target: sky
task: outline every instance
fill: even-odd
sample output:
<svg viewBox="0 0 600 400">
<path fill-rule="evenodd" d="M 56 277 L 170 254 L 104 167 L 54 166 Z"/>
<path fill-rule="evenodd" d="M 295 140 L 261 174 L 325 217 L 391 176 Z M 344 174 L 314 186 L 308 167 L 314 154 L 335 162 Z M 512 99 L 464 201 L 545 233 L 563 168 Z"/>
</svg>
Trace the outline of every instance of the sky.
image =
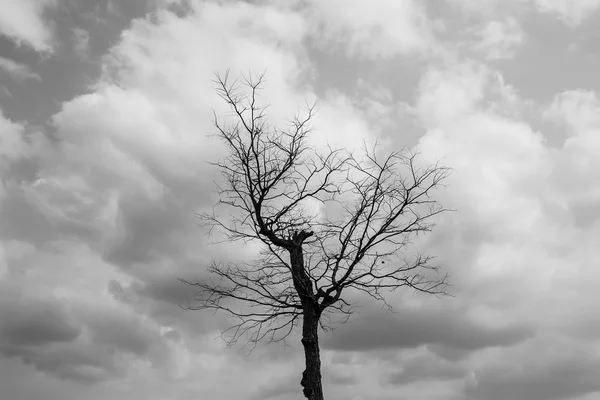
<svg viewBox="0 0 600 400">
<path fill-rule="evenodd" d="M 219 175 L 208 163 L 225 154 L 214 135 L 213 112 L 227 120 L 227 109 L 214 93 L 213 73 L 267 72 L 261 99 L 270 105 L 270 122 L 279 127 L 307 101 L 318 101 L 311 140 L 318 147 L 328 142 L 351 150 L 363 141 L 384 143 L 386 149 L 408 148 L 420 152 L 423 162 L 441 161 L 454 171 L 437 197 L 442 204 L 457 211 L 441 215 L 433 232 L 413 245 L 428 252 L 450 277 L 452 297 L 437 298 L 400 290 L 389 295 L 392 313 L 365 297 L 349 322 L 321 335 L 325 395 L 332 400 L 599 400 L 600 394 L 600 293 L 600 141 L 600 47 L 600 0 L 373 0 L 368 2 L 335 0 L 241 1 L 118 0 L 0 0 L 0 384 L 3 398 L 12 400 L 189 399 L 301 399 L 302 349 L 296 334 L 287 346 L 262 343 L 251 352 L 240 346 L 226 349 L 218 334 L 232 322 L 223 315 L 181 309 L 193 294 L 176 279 L 202 277 L 210 260 L 242 261 L 252 257 L 257 247 L 227 243 L 213 246 L 193 214 L 211 208 L 216 199 L 213 182 Z"/>
</svg>

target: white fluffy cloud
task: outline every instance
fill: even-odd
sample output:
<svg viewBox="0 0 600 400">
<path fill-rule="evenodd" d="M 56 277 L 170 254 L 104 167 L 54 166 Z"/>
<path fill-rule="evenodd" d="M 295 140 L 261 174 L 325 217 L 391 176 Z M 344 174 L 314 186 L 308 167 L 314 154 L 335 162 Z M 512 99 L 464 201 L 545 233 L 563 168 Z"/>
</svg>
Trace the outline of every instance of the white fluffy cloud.
<svg viewBox="0 0 600 400">
<path fill-rule="evenodd" d="M 44 14 L 47 8 L 56 6 L 58 0 L 1 0 L 0 5 L 2 12 L 0 15 L 0 33 L 12 39 L 18 44 L 24 44 L 32 48 L 37 51 L 51 51 L 53 47 L 53 30 L 52 25 L 49 21 L 45 19 Z"/>
<path fill-rule="evenodd" d="M 460 268 L 461 284 L 478 297 L 478 305 L 470 307 L 470 313 L 490 322 L 517 320 L 530 324 L 541 333 L 523 347 L 529 348 L 551 340 L 565 341 L 561 346 L 586 346 L 579 342 L 571 342 L 572 334 L 593 329 L 586 312 L 564 314 L 568 308 L 584 310 L 590 304 L 598 301 L 592 293 L 573 295 L 585 280 L 597 281 L 600 276 L 588 262 L 600 256 L 590 240 L 598 240 L 598 215 L 592 211 L 599 201 L 597 189 L 588 183 L 598 179 L 598 147 L 595 111 L 598 105 L 596 95 L 590 92 L 568 92 L 557 96 L 545 115 L 565 122 L 573 132 L 560 149 L 551 148 L 540 134 L 521 121 L 496 114 L 496 109 L 483 102 L 496 82 L 487 68 L 462 65 L 443 72 L 430 72 L 421 82 L 421 101 L 417 107 L 430 129 L 420 140 L 420 149 L 433 158 L 442 158 L 455 168 L 447 198 L 448 203 L 460 210 L 460 216 L 450 216 L 441 223 L 433 242 L 438 244 L 448 262 Z M 579 382 L 577 368 L 600 361 L 600 357 L 582 353 L 565 361 L 561 359 L 538 364 L 529 379 L 512 373 L 498 374 L 491 364 L 473 369 L 478 379 L 467 389 L 475 398 L 498 399 L 506 397 L 547 398 L 551 393 L 558 399 L 598 390 L 593 383 L 596 372 Z M 526 358 L 501 368 L 506 371 L 529 367 Z M 536 357 L 553 357 L 550 346 L 535 350 Z M 564 374 L 562 383 L 555 383 L 564 367 L 574 374 Z M 504 351 L 497 350 L 494 360 L 504 360 Z M 544 382 L 552 382 L 552 390 L 544 388 Z M 470 253 L 472 262 L 464 263 Z M 451 241 L 443 243 L 451 235 Z"/>
</svg>

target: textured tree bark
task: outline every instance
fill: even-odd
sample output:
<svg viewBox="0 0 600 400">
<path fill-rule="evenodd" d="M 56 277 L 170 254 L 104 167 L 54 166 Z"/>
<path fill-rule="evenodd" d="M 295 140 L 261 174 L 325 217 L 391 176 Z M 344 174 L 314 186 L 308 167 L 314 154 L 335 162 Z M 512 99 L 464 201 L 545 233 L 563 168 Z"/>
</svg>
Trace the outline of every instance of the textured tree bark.
<svg viewBox="0 0 600 400">
<path fill-rule="evenodd" d="M 313 303 L 309 307 L 304 309 L 303 322 L 302 337 L 301 341 L 304 347 L 306 368 L 303 373 L 301 383 L 304 395 L 308 400 L 322 400 L 324 399 L 322 386 L 320 352 L 319 348 L 318 335 L 319 318 L 317 304 Z"/>
<path fill-rule="evenodd" d="M 303 388 L 303 394 L 309 400 L 324 400 L 322 385 L 320 353 L 318 338 L 318 332 L 320 313 L 320 308 L 313 289 L 311 280 L 304 268 L 302 244 L 302 240 L 299 240 L 296 247 L 290 251 L 290 258 L 293 276 L 293 280 L 295 288 L 300 298 L 303 309 L 302 343 L 304 348 L 306 368 L 302 375 L 301 384 Z"/>
</svg>

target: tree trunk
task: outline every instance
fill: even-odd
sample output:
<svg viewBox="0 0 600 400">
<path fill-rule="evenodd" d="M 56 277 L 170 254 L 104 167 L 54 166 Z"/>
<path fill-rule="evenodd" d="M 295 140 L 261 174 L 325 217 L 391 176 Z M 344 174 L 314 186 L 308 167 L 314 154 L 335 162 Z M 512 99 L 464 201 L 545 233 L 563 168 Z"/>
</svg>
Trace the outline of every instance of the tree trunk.
<svg viewBox="0 0 600 400">
<path fill-rule="evenodd" d="M 319 317 L 316 304 L 312 303 L 308 307 L 304 309 L 303 320 L 302 338 L 301 341 L 304 347 L 306 368 L 303 373 L 301 383 L 304 395 L 308 400 L 324 400 L 321 377 L 321 366 L 318 336 Z"/>
<path fill-rule="evenodd" d="M 320 315 L 320 308 L 313 289 L 311 280 L 304 267 L 302 240 L 299 240 L 296 247 L 290 249 L 290 258 L 293 276 L 293 282 L 300 299 L 303 309 L 303 320 L 302 337 L 301 341 L 304 347 L 306 368 L 302 375 L 301 383 L 304 395 L 308 400 L 324 400 L 321 378 L 321 366 L 318 336 L 318 331 Z"/>
</svg>

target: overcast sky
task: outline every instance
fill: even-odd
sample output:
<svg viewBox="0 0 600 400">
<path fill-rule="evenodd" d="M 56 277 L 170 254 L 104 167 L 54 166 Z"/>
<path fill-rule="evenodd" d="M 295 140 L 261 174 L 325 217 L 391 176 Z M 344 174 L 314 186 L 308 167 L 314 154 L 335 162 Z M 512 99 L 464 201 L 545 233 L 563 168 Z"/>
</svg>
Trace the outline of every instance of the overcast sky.
<svg viewBox="0 0 600 400">
<path fill-rule="evenodd" d="M 434 233 L 418 242 L 451 276 L 453 297 L 436 299 L 399 291 L 390 296 L 394 314 L 367 300 L 347 324 L 322 337 L 324 386 L 328 400 L 591 400 L 600 398 L 600 185 L 600 11 L 600 0 L 474 0 L 304 1 L 52 0 L 0 0 L 0 397 L 9 400 L 300 399 L 303 356 L 297 337 L 288 349 L 278 345 L 259 345 L 249 357 L 243 348 L 225 349 L 217 334 L 229 323 L 224 316 L 180 310 L 190 294 L 175 278 L 201 276 L 210 259 L 244 260 L 257 249 L 235 245 L 209 246 L 193 215 L 215 203 L 212 183 L 217 174 L 205 163 L 223 153 L 212 128 L 212 108 L 221 116 L 226 111 L 213 92 L 213 72 L 268 72 L 262 99 L 269 104 L 274 124 L 295 113 L 305 100 L 318 100 L 313 143 L 332 142 L 351 148 L 364 139 L 381 141 L 389 150 L 407 146 L 421 152 L 423 161 L 441 160 L 455 171 L 437 196 L 445 206 L 459 210 L 440 218 Z"/>
</svg>

